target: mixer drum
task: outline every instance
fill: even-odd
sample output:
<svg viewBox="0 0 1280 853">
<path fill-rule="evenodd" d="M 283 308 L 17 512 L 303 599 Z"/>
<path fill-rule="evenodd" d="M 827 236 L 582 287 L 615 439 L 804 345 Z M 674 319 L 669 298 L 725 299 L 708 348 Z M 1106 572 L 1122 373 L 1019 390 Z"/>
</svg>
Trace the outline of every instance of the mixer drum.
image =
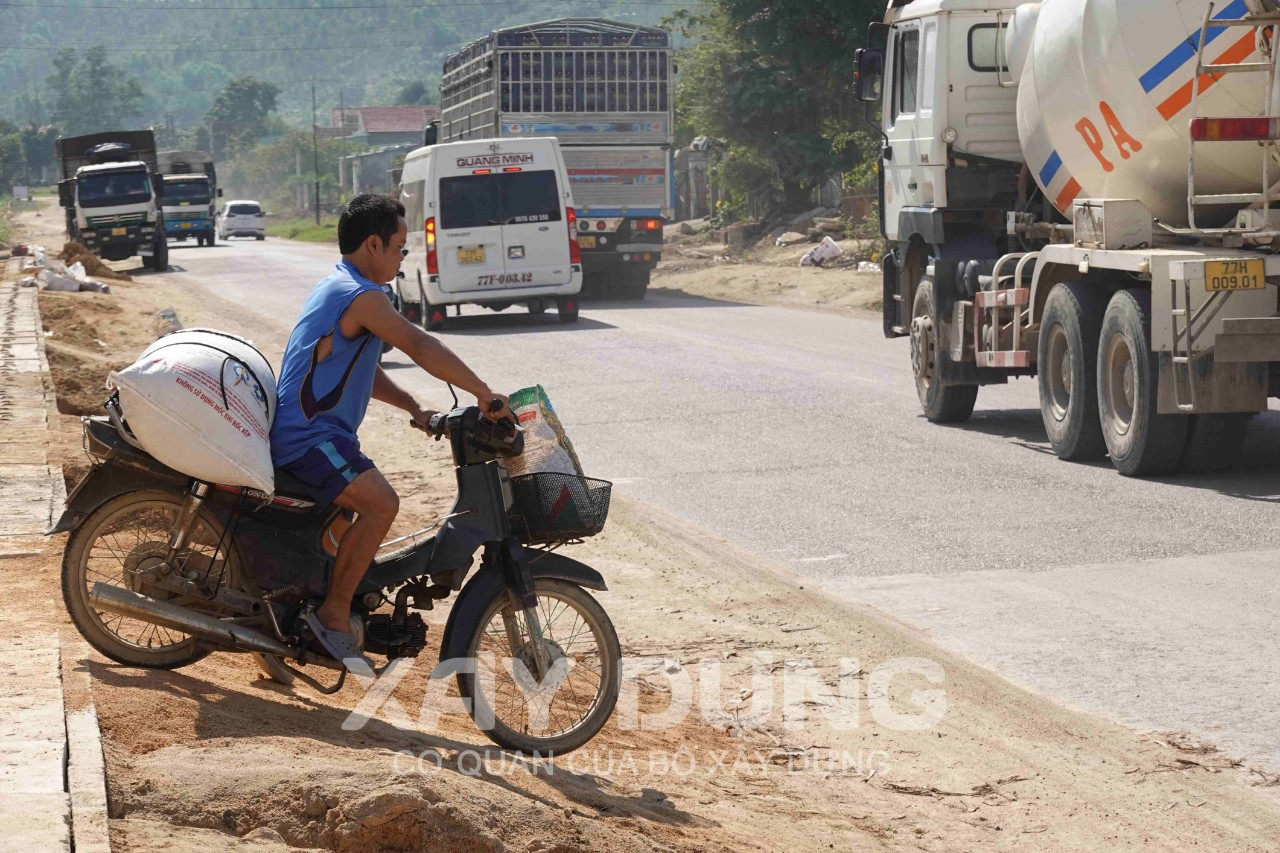
<svg viewBox="0 0 1280 853">
<path fill-rule="evenodd" d="M 1196 44 L 1208 0 L 1049 0 L 1020 7 L 1007 34 L 1006 50 L 1019 83 L 1017 118 L 1019 137 L 1028 166 L 1051 203 L 1068 215 L 1074 198 L 1130 198 L 1142 201 L 1160 221 L 1179 227 L 1187 225 L 1187 157 Z M 1262 191 L 1264 148 L 1255 142 L 1197 144 L 1196 194 L 1256 193 Z M 1202 78 L 1198 115 L 1223 117 L 1261 114 L 1265 103 L 1266 73 L 1242 73 Z M 1263 61 L 1260 32 L 1255 29 L 1210 27 L 1206 60 L 1213 65 Z M 1214 18 L 1241 18 L 1257 0 L 1236 0 L 1215 5 Z M 1232 217 L 1235 207 L 1196 211 L 1199 225 L 1218 224 Z M 1280 180 L 1280 166 L 1271 166 L 1271 181 Z"/>
</svg>

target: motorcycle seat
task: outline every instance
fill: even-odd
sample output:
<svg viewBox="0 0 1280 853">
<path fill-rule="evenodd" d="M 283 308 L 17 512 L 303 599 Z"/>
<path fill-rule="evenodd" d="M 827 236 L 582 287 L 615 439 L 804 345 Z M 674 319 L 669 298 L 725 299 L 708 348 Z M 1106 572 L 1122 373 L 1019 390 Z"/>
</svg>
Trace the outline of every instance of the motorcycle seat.
<svg viewBox="0 0 1280 853">
<path fill-rule="evenodd" d="M 308 489 L 291 473 L 284 469 L 276 468 L 274 472 L 276 496 L 296 501 L 304 501 L 311 505 L 315 505 L 315 500 Z"/>
</svg>

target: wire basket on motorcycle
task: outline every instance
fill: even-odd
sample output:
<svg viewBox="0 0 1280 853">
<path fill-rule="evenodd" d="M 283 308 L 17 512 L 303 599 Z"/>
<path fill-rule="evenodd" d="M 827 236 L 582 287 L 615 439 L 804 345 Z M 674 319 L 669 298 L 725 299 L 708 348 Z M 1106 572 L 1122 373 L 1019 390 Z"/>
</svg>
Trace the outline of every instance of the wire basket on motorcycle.
<svg viewBox="0 0 1280 853">
<path fill-rule="evenodd" d="M 607 481 L 570 474 L 550 472 L 540 472 L 514 477 L 510 480 L 513 502 L 509 515 L 513 533 L 527 544 L 554 544 L 594 536 L 603 530 L 608 515 L 612 484 Z"/>
</svg>

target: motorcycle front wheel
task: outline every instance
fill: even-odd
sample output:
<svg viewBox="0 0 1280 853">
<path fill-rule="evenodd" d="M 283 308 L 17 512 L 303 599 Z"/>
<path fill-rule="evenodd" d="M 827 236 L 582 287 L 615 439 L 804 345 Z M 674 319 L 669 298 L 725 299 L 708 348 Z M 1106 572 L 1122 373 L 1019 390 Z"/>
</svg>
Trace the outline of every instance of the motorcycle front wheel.
<svg viewBox="0 0 1280 853">
<path fill-rule="evenodd" d="M 64 602 L 74 624 L 90 645 L 112 660 L 131 666 L 168 669 L 191 664 L 209 652 L 198 647 L 194 638 L 182 632 L 93 608 L 88 599 L 95 582 L 120 587 L 195 610 L 221 615 L 204 600 L 182 596 L 157 588 L 144 580 L 148 570 L 167 558 L 169 538 L 178 519 L 183 496 L 157 491 L 130 492 L 107 501 L 71 532 L 65 548 L 61 579 Z M 173 569 L 204 574 L 209 569 L 222 536 L 222 526 L 204 509 L 198 514 L 185 548 L 178 553 Z M 233 550 L 223 572 L 221 554 L 212 570 L 223 573 L 222 585 L 238 589 L 240 564 Z"/>
<path fill-rule="evenodd" d="M 560 580 L 536 579 L 537 619 L 550 670 L 539 680 L 533 640 L 524 611 L 503 588 L 486 608 L 468 645 L 468 658 L 475 662 L 475 672 L 458 674 L 460 695 L 471 700 L 471 713 L 478 727 L 498 745 L 522 753 L 544 756 L 574 751 L 595 736 L 608 720 L 616 704 L 620 684 L 621 652 L 615 629 L 601 605 L 581 587 Z"/>
</svg>

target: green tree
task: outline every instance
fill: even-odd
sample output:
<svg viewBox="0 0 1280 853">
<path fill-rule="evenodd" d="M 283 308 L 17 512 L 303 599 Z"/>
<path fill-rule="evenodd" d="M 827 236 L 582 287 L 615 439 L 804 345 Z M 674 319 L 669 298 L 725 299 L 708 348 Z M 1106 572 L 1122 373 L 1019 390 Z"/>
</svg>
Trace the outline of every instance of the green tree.
<svg viewBox="0 0 1280 853">
<path fill-rule="evenodd" d="M 141 85 L 123 69 L 110 63 L 103 47 L 94 47 L 82 53 L 70 48 L 59 51 L 53 60 L 53 73 L 46 79 L 54 94 L 51 120 L 67 134 L 72 135 L 122 129 L 132 120 L 141 115 L 144 95 Z"/>
<path fill-rule="evenodd" d="M 21 143 L 26 163 L 33 176 L 38 176 L 41 169 L 54 164 L 55 154 L 55 141 L 59 133 L 58 129 L 50 126 L 40 128 L 32 126 L 20 128 Z"/>
<path fill-rule="evenodd" d="M 433 95 L 428 90 L 423 81 L 413 81 L 404 85 L 397 94 L 394 103 L 398 105 L 425 105 L 431 103 Z"/>
<path fill-rule="evenodd" d="M 280 139 L 241 150 L 231 159 L 219 165 L 219 178 L 228 198 L 253 198 L 263 203 L 269 211 L 289 211 L 304 215 L 312 209 L 314 194 L 314 182 L 319 179 L 322 206 L 326 209 L 338 203 L 340 189 L 338 183 L 338 161 L 344 152 L 342 140 L 334 138 L 320 138 L 316 151 L 317 159 L 313 159 L 313 138 L 310 130 L 293 130 Z"/>
<path fill-rule="evenodd" d="M 21 134 L 17 127 L 6 121 L 0 121 L 0 193 L 7 194 L 13 184 L 27 181 L 27 165 L 23 150 Z"/>
<path fill-rule="evenodd" d="M 729 152 L 720 174 L 730 193 L 760 192 L 762 182 L 780 189 L 780 206 L 789 211 L 804 209 L 814 188 L 830 175 L 851 170 L 864 155 L 850 133 L 858 122 L 851 87 L 854 51 L 862 42 L 867 24 L 882 14 L 883 0 L 846 0 L 840 3 L 815 3 L 810 0 L 712 0 L 709 11 L 677 14 L 672 21 L 696 42 L 681 54 L 677 90 L 678 121 L 682 136 L 710 135 L 728 142 Z"/>
<path fill-rule="evenodd" d="M 248 76 L 230 81 L 218 95 L 205 120 L 210 129 L 212 153 L 217 160 L 232 151 L 252 145 L 267 134 L 270 116 L 275 112 L 280 89 L 276 85 Z"/>
</svg>

